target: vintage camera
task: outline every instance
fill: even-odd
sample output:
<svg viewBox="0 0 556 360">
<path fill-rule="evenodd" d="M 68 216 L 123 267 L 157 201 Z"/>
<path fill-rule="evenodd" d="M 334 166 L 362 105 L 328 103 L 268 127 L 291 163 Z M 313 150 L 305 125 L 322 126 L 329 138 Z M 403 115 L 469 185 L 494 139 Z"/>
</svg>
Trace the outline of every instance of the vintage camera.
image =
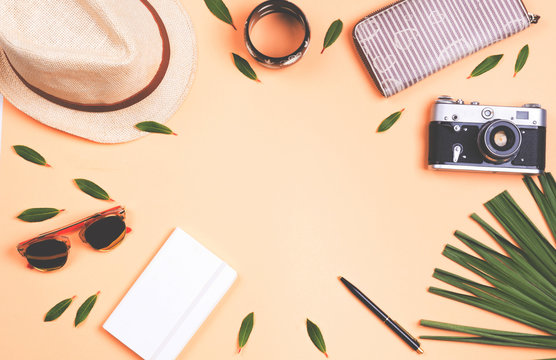
<svg viewBox="0 0 556 360">
<path fill-rule="evenodd" d="M 476 101 L 466 105 L 462 99 L 455 100 L 448 96 L 440 96 L 434 106 L 433 117 L 429 126 L 429 150 L 428 163 L 434 169 L 498 172 L 530 174 L 539 174 L 544 172 L 546 147 L 546 110 L 537 104 L 526 104 L 521 107 L 493 106 L 481 105 Z"/>
</svg>

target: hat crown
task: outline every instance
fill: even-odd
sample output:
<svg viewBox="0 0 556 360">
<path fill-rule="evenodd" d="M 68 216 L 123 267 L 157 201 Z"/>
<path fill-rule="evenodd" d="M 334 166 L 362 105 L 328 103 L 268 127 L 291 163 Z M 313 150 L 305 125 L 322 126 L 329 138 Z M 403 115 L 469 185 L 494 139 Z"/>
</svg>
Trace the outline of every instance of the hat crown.
<svg viewBox="0 0 556 360">
<path fill-rule="evenodd" d="M 114 104 L 129 98 L 149 85 L 159 68 L 162 60 L 162 43 L 159 27 L 152 14 L 141 0 L 42 0 L 38 2 L 26 0 L 6 0 L 0 2 L 0 46 L 14 69 L 25 82 L 45 93 L 71 103 L 82 104 Z"/>
</svg>

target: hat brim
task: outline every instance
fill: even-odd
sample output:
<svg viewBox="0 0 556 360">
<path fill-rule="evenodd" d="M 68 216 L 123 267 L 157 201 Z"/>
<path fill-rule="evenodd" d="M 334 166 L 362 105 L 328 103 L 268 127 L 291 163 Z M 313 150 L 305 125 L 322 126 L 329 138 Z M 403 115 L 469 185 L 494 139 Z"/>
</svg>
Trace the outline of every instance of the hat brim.
<svg viewBox="0 0 556 360">
<path fill-rule="evenodd" d="M 0 50 L 0 91 L 8 101 L 20 110 L 36 120 L 49 126 L 77 136 L 101 143 L 118 143 L 130 141 L 148 134 L 135 128 L 135 124 L 144 121 L 156 121 L 162 123 L 166 123 L 178 109 L 185 99 L 193 82 L 197 61 L 197 51 L 195 37 L 191 20 L 179 2 L 175 0 L 149 0 L 150 4 L 156 9 L 166 28 L 170 43 L 170 59 L 167 71 L 162 81 L 153 93 L 141 101 L 129 107 L 119 110 L 100 113 L 82 111 L 70 109 L 56 104 L 42 97 L 31 90 L 20 80 L 8 62 L 4 52 Z"/>
</svg>

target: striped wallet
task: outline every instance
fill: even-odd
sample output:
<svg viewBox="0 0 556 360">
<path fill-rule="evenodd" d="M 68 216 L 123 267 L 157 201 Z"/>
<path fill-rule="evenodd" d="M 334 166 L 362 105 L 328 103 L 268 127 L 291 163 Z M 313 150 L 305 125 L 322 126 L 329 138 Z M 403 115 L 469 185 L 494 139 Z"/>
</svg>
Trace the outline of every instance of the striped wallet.
<svg viewBox="0 0 556 360">
<path fill-rule="evenodd" d="M 521 0 L 400 0 L 365 17 L 355 25 L 353 32 L 354 41 L 358 52 L 380 92 L 386 97 L 391 96 L 421 80 L 452 63 L 496 42 L 506 38 L 527 28 L 538 21 L 539 16 L 529 13 Z"/>
</svg>

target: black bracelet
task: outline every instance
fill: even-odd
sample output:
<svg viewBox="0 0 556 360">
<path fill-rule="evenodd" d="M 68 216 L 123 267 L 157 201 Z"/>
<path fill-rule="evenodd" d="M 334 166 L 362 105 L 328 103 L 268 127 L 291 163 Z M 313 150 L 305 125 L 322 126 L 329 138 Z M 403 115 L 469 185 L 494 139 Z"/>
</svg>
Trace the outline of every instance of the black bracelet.
<svg viewBox="0 0 556 360">
<path fill-rule="evenodd" d="M 299 61 L 306 51 L 309 45 L 310 37 L 310 30 L 309 25 L 305 16 L 301 9 L 291 2 L 283 0 L 268 0 L 258 5 L 251 13 L 246 21 L 244 34 L 245 38 L 245 43 L 248 50 L 252 57 L 266 67 L 277 69 L 291 65 Z M 273 57 L 265 55 L 255 48 L 250 37 L 250 33 L 256 23 L 262 18 L 273 13 L 284 13 L 296 19 L 304 28 L 305 33 L 303 41 L 299 48 L 291 54 L 281 57 Z"/>
</svg>

